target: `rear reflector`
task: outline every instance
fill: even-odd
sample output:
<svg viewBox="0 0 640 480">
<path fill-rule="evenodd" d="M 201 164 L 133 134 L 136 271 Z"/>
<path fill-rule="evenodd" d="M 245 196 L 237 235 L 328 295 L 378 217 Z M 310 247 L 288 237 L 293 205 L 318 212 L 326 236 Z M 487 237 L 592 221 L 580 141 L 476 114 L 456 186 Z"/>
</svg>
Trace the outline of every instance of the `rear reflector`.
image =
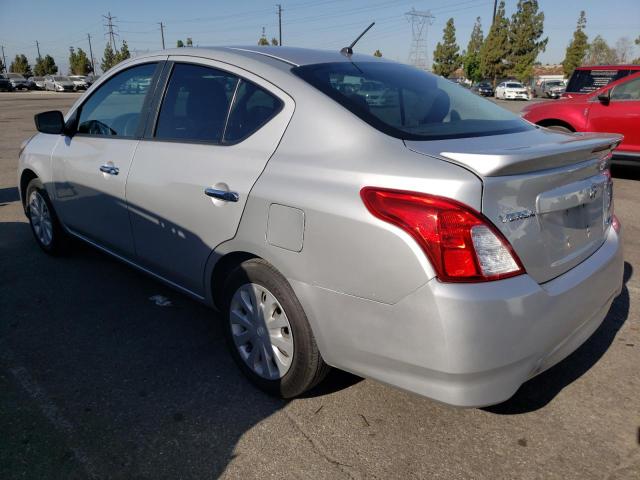
<svg viewBox="0 0 640 480">
<path fill-rule="evenodd" d="M 416 240 L 431 262 L 439 279 L 445 282 L 480 282 L 502 279 L 525 273 L 519 259 L 503 235 L 482 214 L 459 202 L 442 197 L 420 193 L 370 187 L 364 187 L 361 191 L 361 196 L 368 210 L 375 216 L 404 230 Z"/>
</svg>

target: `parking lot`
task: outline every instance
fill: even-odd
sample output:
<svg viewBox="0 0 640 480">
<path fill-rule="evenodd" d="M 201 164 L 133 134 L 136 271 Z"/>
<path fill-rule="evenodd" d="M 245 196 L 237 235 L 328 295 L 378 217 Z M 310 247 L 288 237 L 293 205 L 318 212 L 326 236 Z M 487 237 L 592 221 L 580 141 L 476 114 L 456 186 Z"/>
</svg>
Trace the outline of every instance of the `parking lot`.
<svg viewBox="0 0 640 480">
<path fill-rule="evenodd" d="M 82 246 L 66 258 L 53 258 L 43 254 L 34 242 L 18 198 L 16 172 L 19 143 L 34 132 L 33 115 L 44 110 L 67 109 L 80 94 L 26 93 L 0 93 L 0 478 L 121 479 L 234 478 L 308 478 L 319 479 L 410 478 L 637 479 L 640 468 L 640 213 L 640 168 L 615 168 L 615 210 L 625 229 L 625 286 L 602 325 L 582 347 L 550 370 L 526 383 L 509 402 L 486 409 L 457 409 L 371 381 L 336 371 L 306 397 L 286 402 L 269 397 L 252 387 L 236 368 L 224 345 L 220 320 L 214 312 L 97 251 Z M 160 294 L 171 300 L 171 306 L 157 306 L 149 297 Z M 497 102 L 516 112 L 527 102 Z"/>
</svg>

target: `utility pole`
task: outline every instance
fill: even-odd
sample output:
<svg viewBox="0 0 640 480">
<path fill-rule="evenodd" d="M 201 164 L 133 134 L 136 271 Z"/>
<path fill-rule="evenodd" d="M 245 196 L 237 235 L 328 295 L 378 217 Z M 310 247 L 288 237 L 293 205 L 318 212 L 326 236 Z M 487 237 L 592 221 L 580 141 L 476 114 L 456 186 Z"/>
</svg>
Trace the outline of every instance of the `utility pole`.
<svg viewBox="0 0 640 480">
<path fill-rule="evenodd" d="M 95 77 L 96 72 L 95 69 L 94 57 L 93 57 L 91 40 L 91 36 L 88 32 L 87 36 L 89 45 L 91 63 L 92 67 L 92 72 Z"/>
<path fill-rule="evenodd" d="M 36 44 L 38 55 L 38 61 L 41 57 L 39 46 L 39 43 L 36 39 Z"/>
<path fill-rule="evenodd" d="M 1 46 L 3 62 L 4 70 L 4 72 L 7 72 L 7 67 L 5 55 L 4 46 Z"/>
<path fill-rule="evenodd" d="M 279 29 L 279 46 L 282 46 L 282 13 L 283 9 L 281 4 L 276 4 L 277 8 Z"/>
<path fill-rule="evenodd" d="M 163 22 L 159 22 L 161 34 L 162 42 L 162 48 L 164 51 L 165 47 L 164 31 L 164 27 Z"/>
<path fill-rule="evenodd" d="M 495 21 L 496 14 L 497 8 L 497 4 L 498 0 L 494 0 L 493 14 L 492 21 L 492 26 Z"/>
<path fill-rule="evenodd" d="M 109 11 L 107 16 L 103 15 L 103 19 L 104 17 L 107 21 L 107 24 L 104 26 L 108 28 L 108 33 L 110 41 L 111 44 L 114 51 L 116 50 L 115 38 L 115 34 L 113 30 L 114 25 L 113 24 L 113 20 L 117 18 L 112 16 L 111 15 Z"/>
</svg>

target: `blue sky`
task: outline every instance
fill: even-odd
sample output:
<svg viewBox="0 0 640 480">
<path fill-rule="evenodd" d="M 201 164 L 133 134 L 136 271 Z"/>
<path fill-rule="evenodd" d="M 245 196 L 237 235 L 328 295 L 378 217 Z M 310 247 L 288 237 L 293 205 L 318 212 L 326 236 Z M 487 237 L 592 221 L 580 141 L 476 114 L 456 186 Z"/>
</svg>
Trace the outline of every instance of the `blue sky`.
<svg viewBox="0 0 640 480">
<path fill-rule="evenodd" d="M 256 44 L 264 26 L 268 37 L 277 36 L 278 30 L 275 2 L 283 4 L 283 44 L 292 46 L 337 49 L 347 44 L 373 20 L 378 24 L 358 43 L 357 50 L 371 53 L 379 47 L 385 57 L 407 62 L 411 38 L 410 27 L 404 15 L 412 7 L 421 10 L 431 10 L 435 18 L 428 35 L 429 56 L 442 34 L 442 30 L 448 18 L 453 17 L 456 25 L 458 44 L 465 48 L 476 16 L 480 16 L 486 36 L 492 14 L 493 0 L 315 0 L 237 0 L 233 1 L 193 0 L 148 1 L 144 0 L 107 0 L 102 2 L 67 0 L 0 0 L 0 45 L 4 45 L 8 64 L 17 52 L 26 54 L 33 65 L 36 55 L 35 40 L 39 41 L 42 55 L 51 54 L 66 74 L 69 45 L 88 50 L 87 33 L 91 33 L 94 55 L 99 61 L 106 43 L 103 15 L 110 11 L 114 18 L 120 40 L 126 39 L 131 50 L 140 52 L 157 50 L 162 46 L 158 22 L 164 21 L 166 46 L 174 47 L 177 39 L 192 37 L 195 45 Z M 572 35 L 580 10 L 587 12 L 587 34 L 591 38 L 600 33 L 612 46 L 621 37 L 626 36 L 633 41 L 640 33 L 640 0 L 539 0 L 541 10 L 545 12 L 545 33 L 549 38 L 547 50 L 538 59 L 544 63 L 559 63 L 563 58 L 565 49 Z M 507 0 L 507 14 L 511 15 L 518 0 Z M 640 57 L 640 48 L 635 48 L 634 54 Z"/>
</svg>

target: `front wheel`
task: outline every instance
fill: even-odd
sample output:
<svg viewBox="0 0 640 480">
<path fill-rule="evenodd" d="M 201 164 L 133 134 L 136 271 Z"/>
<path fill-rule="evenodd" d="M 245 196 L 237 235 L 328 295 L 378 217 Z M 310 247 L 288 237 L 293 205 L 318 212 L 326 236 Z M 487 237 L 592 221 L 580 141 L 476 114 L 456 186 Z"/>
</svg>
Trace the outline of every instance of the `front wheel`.
<svg viewBox="0 0 640 480">
<path fill-rule="evenodd" d="M 29 219 L 31 229 L 37 244 L 48 254 L 56 255 L 67 251 L 70 240 L 61 225 L 58 219 L 45 189 L 39 179 L 35 178 L 28 185 L 26 191 L 26 213 Z"/>
<path fill-rule="evenodd" d="M 287 280 L 269 263 L 261 259 L 251 259 L 242 263 L 230 274 L 225 285 L 224 297 L 225 327 L 227 342 L 235 361 L 243 372 L 253 383 L 266 392 L 285 398 L 291 398 L 299 395 L 313 387 L 325 377 L 329 370 L 320 354 L 312 331 L 304 311 Z"/>
</svg>

